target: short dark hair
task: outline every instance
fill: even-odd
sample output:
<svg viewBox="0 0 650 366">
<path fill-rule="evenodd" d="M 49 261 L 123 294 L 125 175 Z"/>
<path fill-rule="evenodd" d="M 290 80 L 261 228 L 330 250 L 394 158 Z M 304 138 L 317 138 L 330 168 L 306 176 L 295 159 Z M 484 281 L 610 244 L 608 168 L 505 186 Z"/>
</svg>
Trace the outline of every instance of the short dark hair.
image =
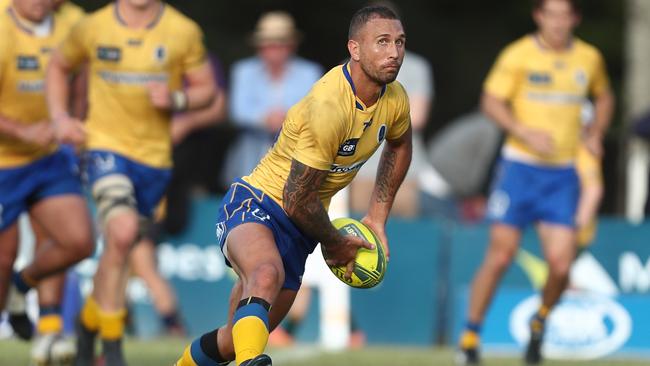
<svg viewBox="0 0 650 366">
<path fill-rule="evenodd" d="M 369 21 L 376 18 L 383 19 L 394 19 L 399 20 L 399 18 L 395 12 L 389 8 L 385 6 L 377 5 L 372 5 L 359 9 L 353 16 L 351 20 L 349 29 L 348 38 L 350 39 L 354 38 L 362 27 Z"/>
<path fill-rule="evenodd" d="M 563 0 L 569 3 L 572 8 L 573 12 L 576 14 L 580 14 L 581 12 L 581 8 L 580 1 L 578 0 Z M 533 10 L 538 10 L 542 9 L 545 4 L 547 0 L 533 0 Z"/>
</svg>

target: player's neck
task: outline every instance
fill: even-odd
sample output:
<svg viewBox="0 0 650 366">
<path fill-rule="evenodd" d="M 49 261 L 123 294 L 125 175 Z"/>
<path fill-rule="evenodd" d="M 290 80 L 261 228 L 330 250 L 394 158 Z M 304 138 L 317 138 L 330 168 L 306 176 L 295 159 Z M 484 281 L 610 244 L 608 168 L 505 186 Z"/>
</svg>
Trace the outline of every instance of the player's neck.
<svg viewBox="0 0 650 366">
<path fill-rule="evenodd" d="M 567 50 L 571 48 L 572 40 L 571 38 L 554 42 L 549 38 L 544 36 L 541 32 L 536 32 L 536 36 L 541 45 L 545 48 L 558 52 L 562 52 Z"/>
<path fill-rule="evenodd" d="M 365 105 L 366 107 L 370 107 L 376 103 L 380 96 L 383 85 L 379 84 L 370 78 L 368 76 L 361 68 L 360 64 L 358 62 L 350 61 L 350 75 L 354 84 L 356 95 Z"/>
<path fill-rule="evenodd" d="M 127 1 L 116 1 L 117 12 L 120 19 L 127 27 L 136 29 L 149 27 L 159 17 L 160 13 L 163 9 L 164 4 L 162 2 L 158 1 L 152 3 L 148 6 L 144 7 L 137 7 L 132 5 Z"/>
<path fill-rule="evenodd" d="M 51 33 L 53 24 L 51 14 L 46 15 L 43 19 L 38 20 L 34 20 L 27 18 L 17 7 L 12 7 L 11 11 L 14 18 L 14 21 L 18 23 L 19 27 L 23 28 L 29 32 L 39 37 L 47 36 Z"/>
</svg>

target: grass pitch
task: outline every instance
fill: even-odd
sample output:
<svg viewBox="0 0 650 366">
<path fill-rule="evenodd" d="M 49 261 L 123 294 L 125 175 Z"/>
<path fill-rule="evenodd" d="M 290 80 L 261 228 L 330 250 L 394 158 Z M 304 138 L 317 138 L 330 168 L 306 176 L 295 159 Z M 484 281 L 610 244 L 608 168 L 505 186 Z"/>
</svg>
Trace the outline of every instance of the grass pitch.
<svg viewBox="0 0 650 366">
<path fill-rule="evenodd" d="M 313 346 L 297 346 L 292 348 L 272 349 L 268 352 L 273 359 L 275 366 L 423 366 L 453 366 L 453 350 L 449 348 L 417 348 L 386 346 L 379 347 L 375 346 L 359 350 L 336 353 L 326 353 Z M 170 366 L 177 360 L 188 340 L 172 339 L 139 340 L 129 339 L 125 342 L 127 360 L 130 366 Z M 29 343 L 13 340 L 0 340 L 0 366 L 20 366 L 29 364 Z M 544 366 L 632 366 L 649 365 L 648 360 L 604 360 L 600 361 L 567 362 L 551 361 L 544 362 Z M 485 357 L 484 366 L 522 366 L 521 360 L 517 358 L 499 358 Z"/>
</svg>

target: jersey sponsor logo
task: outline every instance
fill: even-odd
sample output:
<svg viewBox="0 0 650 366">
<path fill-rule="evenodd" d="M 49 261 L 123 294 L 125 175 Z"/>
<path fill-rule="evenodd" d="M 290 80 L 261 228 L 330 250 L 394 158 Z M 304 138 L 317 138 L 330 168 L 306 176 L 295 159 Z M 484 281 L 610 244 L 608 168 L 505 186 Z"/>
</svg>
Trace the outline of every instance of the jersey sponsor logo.
<svg viewBox="0 0 650 366">
<path fill-rule="evenodd" d="M 105 46 L 99 46 L 97 49 L 97 59 L 105 61 L 117 62 L 121 60 L 121 49 L 117 47 Z"/>
<path fill-rule="evenodd" d="M 123 72 L 115 72 L 103 70 L 98 73 L 99 77 L 105 81 L 111 83 L 115 83 L 137 85 L 142 85 L 146 84 L 150 82 L 168 82 L 168 75 L 165 73 L 145 73 Z"/>
<path fill-rule="evenodd" d="M 350 139 L 346 141 L 342 144 L 340 146 L 337 155 L 342 156 L 349 156 L 353 155 L 356 151 L 357 144 L 359 140 L 359 138 L 353 138 L 355 139 Z"/>
<path fill-rule="evenodd" d="M 544 85 L 550 84 L 552 82 L 552 78 L 548 73 L 542 72 L 530 72 L 528 75 L 528 79 L 531 84 Z"/>
<path fill-rule="evenodd" d="M 352 171 L 357 170 L 365 163 L 365 159 L 364 161 L 360 161 L 353 164 L 347 166 L 336 164 L 332 164 L 330 168 L 330 172 L 333 173 L 347 173 Z"/>
<path fill-rule="evenodd" d="M 40 69 L 40 64 L 38 59 L 36 56 L 26 55 L 18 55 L 17 58 L 17 69 L 25 71 L 25 70 L 29 70 L 31 71 Z"/>
<path fill-rule="evenodd" d="M 378 131 L 377 138 L 377 142 L 379 143 L 383 142 L 384 139 L 386 135 L 387 130 L 387 126 L 384 124 L 382 124 Z"/>
<path fill-rule="evenodd" d="M 141 39 L 134 39 L 132 38 L 127 40 L 127 45 L 133 47 L 137 47 L 143 44 Z"/>
<path fill-rule="evenodd" d="M 42 79 L 38 80 L 21 80 L 17 82 L 16 86 L 18 91 L 23 92 L 32 93 L 37 92 L 43 92 L 44 90 L 44 81 L 45 80 Z"/>
</svg>

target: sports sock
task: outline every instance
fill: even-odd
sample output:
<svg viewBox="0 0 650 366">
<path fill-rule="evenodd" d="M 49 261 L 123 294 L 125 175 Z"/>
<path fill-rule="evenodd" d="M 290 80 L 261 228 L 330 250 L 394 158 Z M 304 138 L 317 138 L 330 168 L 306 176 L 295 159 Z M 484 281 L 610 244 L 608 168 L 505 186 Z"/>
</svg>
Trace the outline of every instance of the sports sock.
<svg viewBox="0 0 650 366">
<path fill-rule="evenodd" d="M 460 343 L 460 347 L 463 349 L 467 349 L 478 348 L 480 341 L 480 336 L 481 326 L 479 323 L 471 322 L 467 322 L 464 332 L 461 336 Z"/>
<path fill-rule="evenodd" d="M 220 353 L 217 346 L 217 336 L 219 329 L 214 330 L 214 331 L 207 333 L 196 339 L 188 346 L 186 348 L 181 358 L 177 361 L 176 366 L 217 366 L 228 365 L 230 361 L 223 358 Z"/>
<path fill-rule="evenodd" d="M 38 283 L 36 281 L 30 278 L 24 274 L 24 270 L 19 272 L 13 272 L 12 281 L 15 286 L 21 293 L 25 294 Z"/>
<path fill-rule="evenodd" d="M 180 317 L 177 311 L 173 311 L 172 313 L 164 315 L 161 318 L 164 325 L 166 329 L 182 328 L 181 322 L 180 321 Z"/>
<path fill-rule="evenodd" d="M 250 297 L 240 301 L 237 309 L 234 314 L 232 331 L 234 347 L 236 356 L 236 364 L 239 365 L 243 362 L 259 355 L 263 352 L 268 340 L 269 332 L 268 313 L 270 309 L 270 304 L 263 299 L 255 297 Z"/>
<path fill-rule="evenodd" d="M 98 312 L 100 337 L 104 340 L 108 340 L 108 341 L 121 339 L 124 333 L 125 323 L 126 310 L 123 309 L 119 311 L 115 312 L 104 312 L 101 308 Z"/>
<path fill-rule="evenodd" d="M 550 311 L 550 307 L 547 306 L 542 304 L 539 308 L 538 310 L 531 321 L 531 327 L 534 332 L 540 332 L 543 330 L 545 323 L 547 317 Z"/>
<path fill-rule="evenodd" d="M 37 324 L 37 329 L 39 334 L 48 334 L 61 333 L 63 329 L 63 321 L 61 309 L 60 305 L 51 305 L 47 306 L 40 306 L 38 323 Z"/>
<path fill-rule="evenodd" d="M 82 324 L 84 328 L 93 332 L 98 332 L 100 324 L 99 315 L 99 307 L 96 302 L 92 296 L 88 296 L 81 310 L 80 315 L 81 324 Z"/>
</svg>

